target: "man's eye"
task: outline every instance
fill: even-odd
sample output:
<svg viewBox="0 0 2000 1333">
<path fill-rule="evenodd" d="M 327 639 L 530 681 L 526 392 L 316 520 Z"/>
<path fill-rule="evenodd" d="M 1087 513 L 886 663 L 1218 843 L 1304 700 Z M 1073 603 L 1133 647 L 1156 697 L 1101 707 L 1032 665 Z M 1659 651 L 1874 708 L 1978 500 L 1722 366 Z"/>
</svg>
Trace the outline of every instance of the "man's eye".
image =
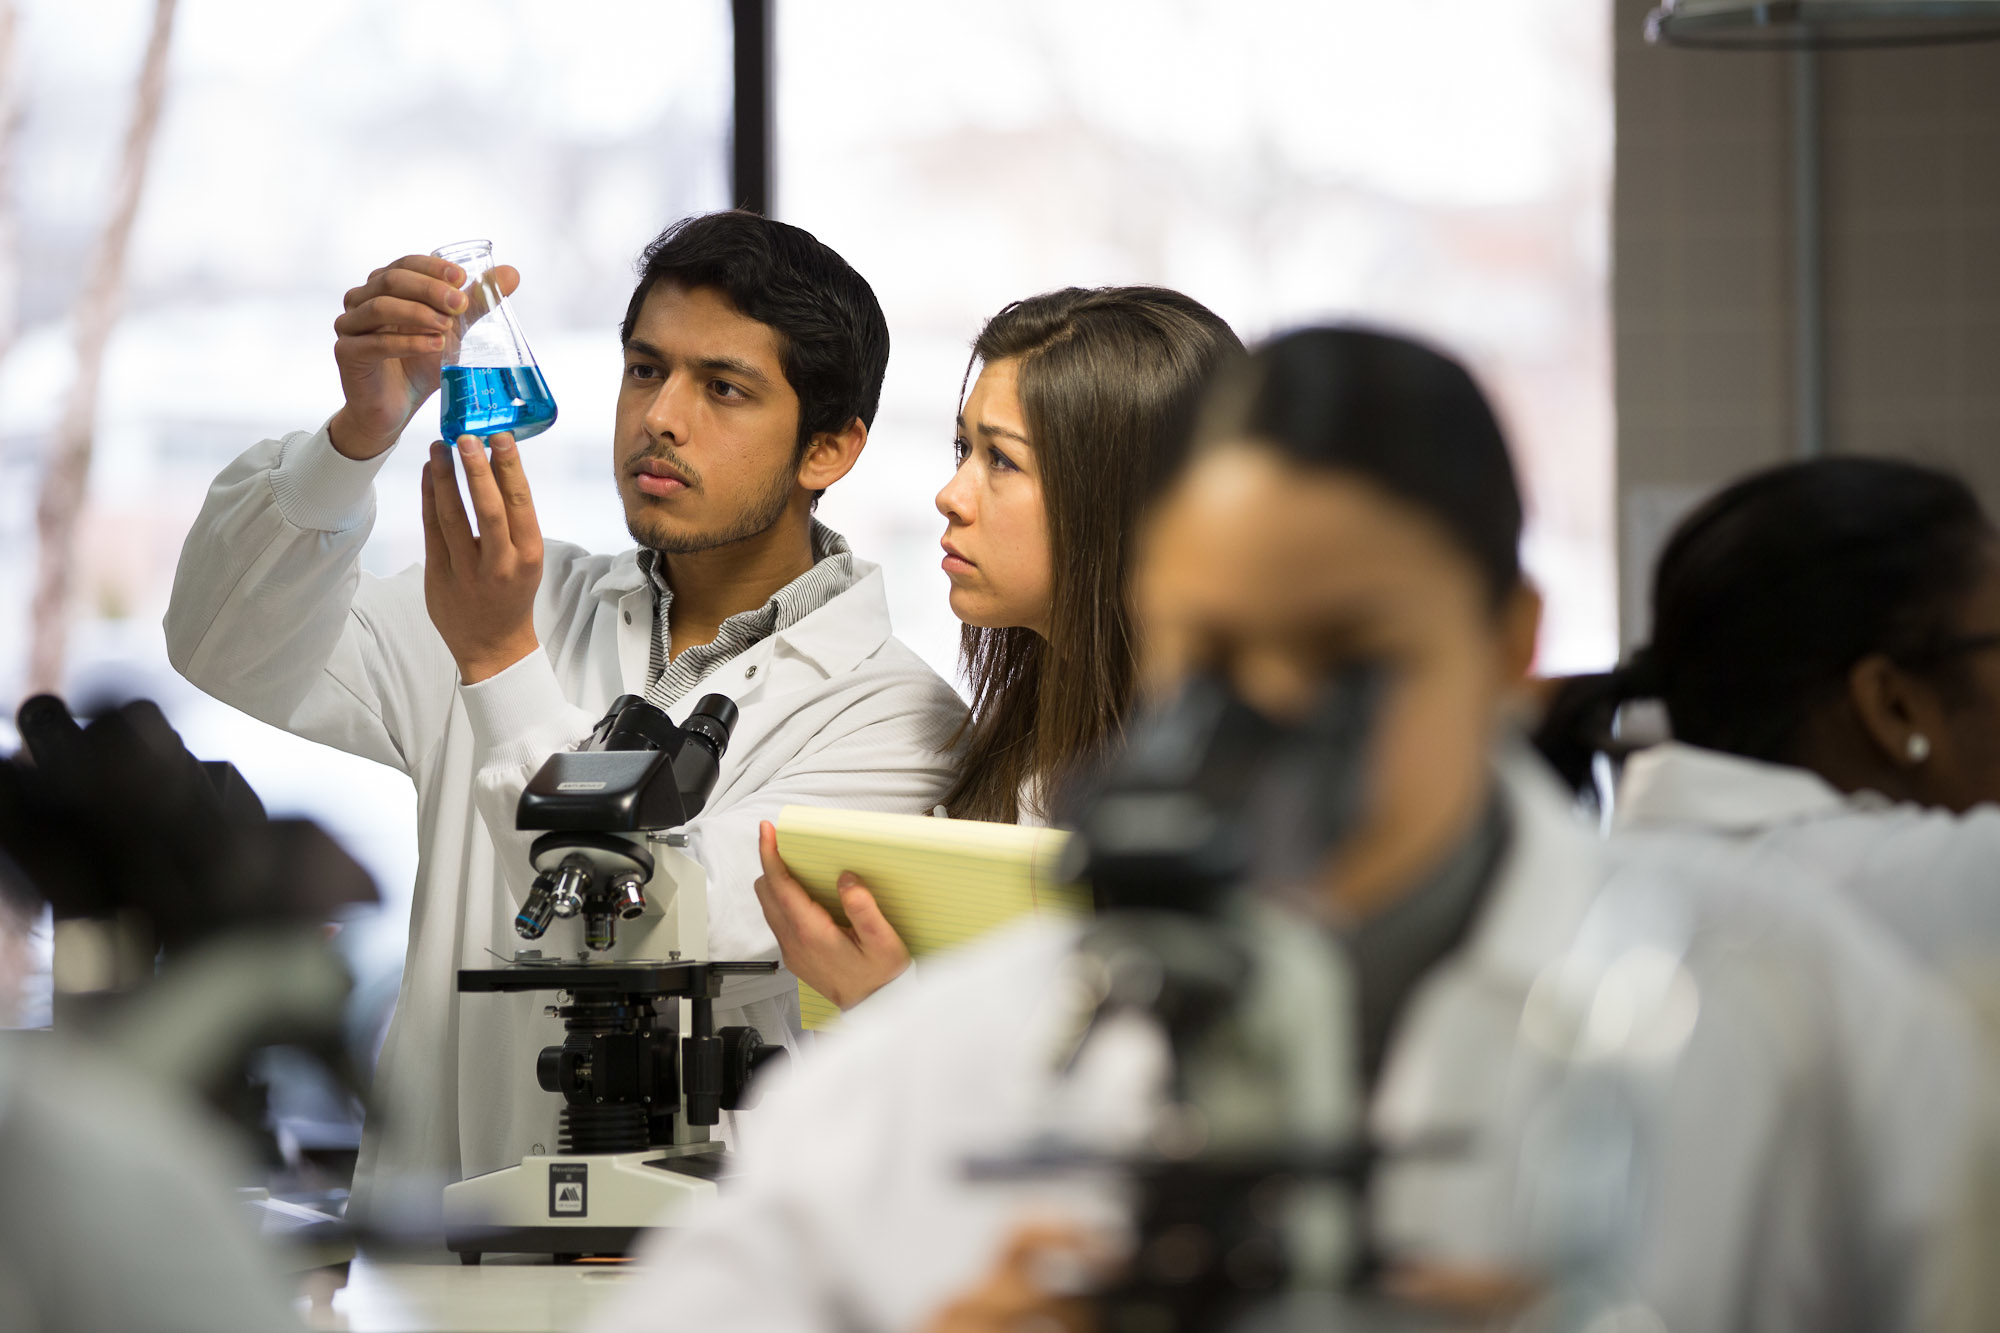
<svg viewBox="0 0 2000 1333">
<path fill-rule="evenodd" d="M 627 373 L 631 378 L 639 380 L 651 380 L 657 376 L 657 368 L 644 364 L 635 364 L 627 367 Z"/>
<path fill-rule="evenodd" d="M 747 396 L 740 388 L 726 381 L 716 380 L 711 382 L 711 388 L 718 396 L 726 398 L 743 398 Z"/>
</svg>

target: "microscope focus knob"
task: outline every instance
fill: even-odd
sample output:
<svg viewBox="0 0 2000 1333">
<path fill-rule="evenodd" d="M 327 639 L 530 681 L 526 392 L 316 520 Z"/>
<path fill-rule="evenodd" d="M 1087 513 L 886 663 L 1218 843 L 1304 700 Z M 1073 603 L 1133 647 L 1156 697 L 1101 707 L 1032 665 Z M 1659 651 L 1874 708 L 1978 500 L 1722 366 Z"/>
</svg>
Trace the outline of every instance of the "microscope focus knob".
<svg viewBox="0 0 2000 1333">
<path fill-rule="evenodd" d="M 722 1108 L 733 1111 L 751 1108 L 758 1099 L 754 1089 L 756 1076 L 774 1062 L 788 1060 L 789 1052 L 782 1046 L 766 1042 L 756 1028 L 748 1026 L 731 1026 L 720 1029 L 717 1034 L 723 1042 L 723 1079 Z"/>
<path fill-rule="evenodd" d="M 544 1091 L 558 1093 L 562 1091 L 561 1075 L 564 1052 L 562 1046 L 551 1046 L 542 1048 L 537 1058 L 536 1068 L 537 1082 Z"/>
</svg>

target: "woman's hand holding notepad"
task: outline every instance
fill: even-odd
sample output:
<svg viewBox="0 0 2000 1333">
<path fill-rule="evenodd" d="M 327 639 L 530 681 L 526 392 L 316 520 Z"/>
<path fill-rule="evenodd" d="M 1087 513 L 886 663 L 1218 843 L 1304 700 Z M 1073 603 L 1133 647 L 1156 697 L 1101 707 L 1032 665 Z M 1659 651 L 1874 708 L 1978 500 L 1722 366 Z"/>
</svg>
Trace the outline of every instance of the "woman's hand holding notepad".
<svg viewBox="0 0 2000 1333">
<path fill-rule="evenodd" d="M 1088 889 L 1061 881 L 1055 872 L 1069 835 L 1056 829 L 818 807 L 786 806 L 777 821 L 778 850 L 795 879 L 838 921 L 846 922 L 837 885 L 843 871 L 853 872 L 871 891 L 882 913 L 918 959 L 963 944 L 1009 921 L 1031 913 L 1077 918 L 1091 911 Z M 839 1012 L 830 1002 L 801 986 L 802 1014 L 809 1029 L 822 1026 Z"/>
</svg>

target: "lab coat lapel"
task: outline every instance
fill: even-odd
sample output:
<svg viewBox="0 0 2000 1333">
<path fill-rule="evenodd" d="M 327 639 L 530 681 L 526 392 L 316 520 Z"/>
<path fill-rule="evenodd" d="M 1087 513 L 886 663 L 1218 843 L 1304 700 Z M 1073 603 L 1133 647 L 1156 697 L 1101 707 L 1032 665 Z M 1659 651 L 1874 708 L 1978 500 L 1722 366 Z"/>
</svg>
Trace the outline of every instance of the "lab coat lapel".
<svg viewBox="0 0 2000 1333">
<path fill-rule="evenodd" d="M 591 596 L 597 605 L 595 631 L 616 644 L 617 652 L 599 657 L 600 669 L 605 673 L 606 707 L 613 698 L 627 694 L 644 695 L 650 671 L 655 593 L 637 563 L 637 547 L 617 555 L 591 589 Z"/>
<path fill-rule="evenodd" d="M 1535 980 L 1565 953 L 1580 930 L 1597 893 L 1600 861 L 1597 844 L 1536 760 L 1515 747 L 1505 751 L 1497 766 L 1511 818 L 1509 846 L 1503 866 L 1465 946 L 1420 986 L 1399 1022 L 1370 1114 L 1373 1135 L 1387 1148 L 1479 1132 L 1505 1114 L 1523 1008 Z M 1505 1166 L 1475 1151 L 1445 1160 L 1386 1168 L 1375 1195 L 1376 1226 L 1390 1242 L 1418 1240 L 1429 1250 L 1469 1257 L 1491 1248 L 1493 1210 L 1505 1187 Z"/>
<path fill-rule="evenodd" d="M 1509 842 L 1503 863 L 1465 946 L 1420 986 L 1396 1032 L 1374 1111 L 1380 1129 L 1433 1129 L 1445 1103 L 1456 1102 L 1444 1090 L 1459 1081 L 1468 1063 L 1480 1064 L 1482 1052 L 1465 1050 L 1466 1037 L 1454 1030 L 1452 1020 L 1465 1017 L 1469 1007 L 1492 1007 L 1498 1027 L 1511 1028 L 1534 981 L 1570 947 L 1596 895 L 1601 861 L 1596 841 L 1565 805 L 1552 780 L 1534 758 L 1516 750 L 1504 753 L 1497 767 L 1510 814 Z"/>
</svg>

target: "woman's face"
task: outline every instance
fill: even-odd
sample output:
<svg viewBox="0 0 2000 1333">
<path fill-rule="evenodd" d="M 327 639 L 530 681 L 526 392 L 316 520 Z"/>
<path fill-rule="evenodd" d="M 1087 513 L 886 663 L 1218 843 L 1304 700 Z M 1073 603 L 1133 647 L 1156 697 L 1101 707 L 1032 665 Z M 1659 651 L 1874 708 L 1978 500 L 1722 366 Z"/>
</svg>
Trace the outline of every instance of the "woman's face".
<svg viewBox="0 0 2000 1333">
<path fill-rule="evenodd" d="M 1447 857 L 1471 828 L 1489 796 L 1491 739 L 1532 660 L 1540 601 L 1523 587 L 1497 615 L 1479 571 L 1428 516 L 1357 476 L 1296 467 L 1265 447 L 1234 444 L 1205 454 L 1181 478 L 1149 523 L 1135 585 L 1145 681 L 1150 691 L 1169 691 L 1194 671 L 1221 673 L 1247 702 L 1276 719 L 1302 715 L 1336 670 L 1359 659 L 1377 661 L 1390 672 L 1372 746 L 1372 783 L 1361 825 L 1328 862 L 1319 888 L 1343 914 L 1360 918 L 1386 907 Z"/>
<path fill-rule="evenodd" d="M 1946 682 L 1920 676 L 1911 683 L 1907 731 L 1924 735 L 1931 747 L 1926 761 L 1910 764 L 1908 788 L 1892 794 L 1962 812 L 1978 804 L 2000 802 L 2000 646 L 1992 642 L 2000 630 L 2000 544 L 1988 548 L 1983 572 L 1958 609 L 1953 637 L 1975 646 L 1955 656 L 1944 669 Z M 1907 737 L 1900 734 L 1883 745 L 1891 763 L 1906 758 Z"/>
<path fill-rule="evenodd" d="M 943 568 L 950 581 L 950 604 L 955 615 L 968 624 L 984 628 L 1026 627 L 1046 637 L 1052 597 L 1052 567 L 1047 519 L 1037 461 L 1017 396 L 1017 360 L 1003 359 L 984 365 L 968 396 L 956 429 L 957 470 L 935 500 L 946 521 Z"/>
</svg>

